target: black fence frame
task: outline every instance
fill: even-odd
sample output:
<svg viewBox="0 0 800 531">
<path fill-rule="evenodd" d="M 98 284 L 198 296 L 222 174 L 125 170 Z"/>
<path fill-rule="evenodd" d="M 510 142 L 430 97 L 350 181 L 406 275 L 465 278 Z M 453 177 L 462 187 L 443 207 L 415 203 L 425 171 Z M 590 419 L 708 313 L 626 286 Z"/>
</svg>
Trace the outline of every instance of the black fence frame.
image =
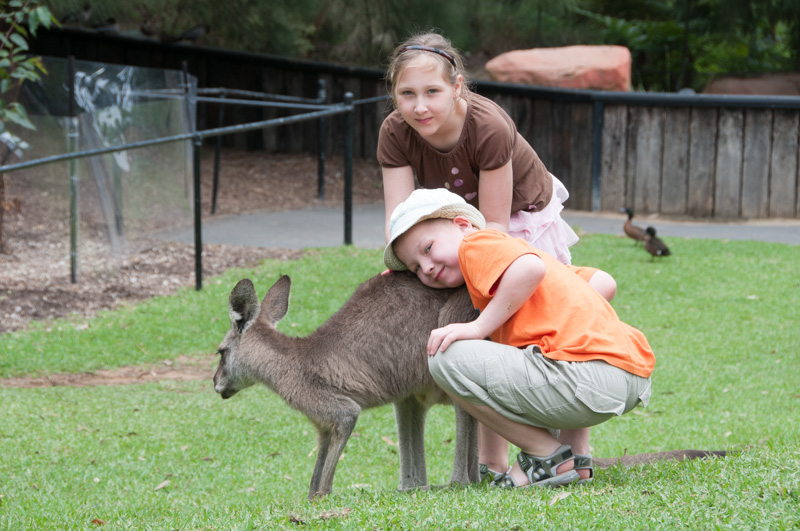
<svg viewBox="0 0 800 531">
<path fill-rule="evenodd" d="M 75 208 L 76 196 L 72 189 L 75 179 L 74 162 L 78 159 L 176 142 L 191 140 L 193 144 L 193 189 L 195 264 L 196 290 L 202 290 L 202 215 L 201 192 L 201 151 L 204 139 L 219 138 L 225 135 L 239 133 L 315 120 L 323 120 L 329 117 L 341 114 L 345 114 L 344 151 L 344 245 L 352 245 L 352 189 L 353 145 L 354 131 L 353 118 L 356 105 L 374 102 L 374 98 L 354 102 L 353 93 L 347 92 L 342 103 L 326 105 L 302 103 L 297 101 L 280 103 L 282 107 L 306 110 L 310 112 L 238 125 L 209 129 L 102 148 L 64 153 L 19 163 L 0 166 L 0 174 L 61 162 L 67 162 L 71 185 L 70 202 L 72 212 Z M 71 283 L 77 283 L 76 224 L 76 215 L 71 222 Z M 189 99 L 188 104 L 194 107 L 200 98 L 189 96 L 187 84 L 184 94 Z M 72 105 L 74 94 L 70 93 L 70 114 L 75 113 Z M 324 153 L 319 163 L 324 165 Z M 203 101 L 217 100 L 203 97 Z M 250 101 L 243 102 L 252 105 L 257 103 Z M 320 179 L 324 179 L 321 172 Z"/>
</svg>

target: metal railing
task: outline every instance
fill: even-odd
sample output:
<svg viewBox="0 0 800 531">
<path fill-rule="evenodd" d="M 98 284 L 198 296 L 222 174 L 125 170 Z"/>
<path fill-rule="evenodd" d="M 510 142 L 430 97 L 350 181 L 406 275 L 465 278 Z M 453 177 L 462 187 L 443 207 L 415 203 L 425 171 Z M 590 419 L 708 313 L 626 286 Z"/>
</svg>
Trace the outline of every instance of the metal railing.
<svg viewBox="0 0 800 531">
<path fill-rule="evenodd" d="M 236 89 L 220 88 L 206 88 L 197 90 L 198 95 L 194 100 L 203 103 L 215 103 L 219 105 L 218 122 L 220 126 L 224 123 L 226 105 L 240 105 L 256 107 L 282 108 L 293 109 L 318 109 L 325 104 L 327 97 L 325 80 L 318 79 L 318 90 L 316 98 L 308 98 Z M 317 191 L 318 199 L 322 200 L 325 196 L 325 186 L 324 173 L 326 154 L 326 122 L 324 117 L 319 119 L 317 133 L 318 137 L 317 156 L 318 160 L 317 183 Z M 212 184 L 211 215 L 216 214 L 222 142 L 222 134 L 215 139 L 214 171 Z M 218 97 L 201 96 L 217 93 Z M 231 98 L 227 96 L 238 96 L 239 98 Z"/>
<path fill-rule="evenodd" d="M 354 125 L 353 118 L 355 103 L 351 92 L 344 94 L 344 102 L 335 104 L 310 106 L 303 103 L 301 108 L 306 110 L 317 109 L 306 113 L 243 124 L 197 131 L 147 140 L 100 148 L 49 156 L 29 161 L 0 166 L 0 174 L 61 162 L 68 162 L 71 182 L 75 173 L 74 160 L 108 154 L 119 151 L 136 149 L 183 141 L 193 141 L 193 189 L 195 264 L 196 290 L 202 289 L 202 222 L 200 153 L 204 139 L 221 137 L 225 135 L 322 119 L 345 113 L 344 193 L 344 245 L 352 245 L 352 169 Z M 73 283 L 77 282 L 77 256 L 75 248 L 77 225 L 76 221 L 71 223 L 71 277 Z M 192 106 L 195 101 L 188 101 Z M 71 204 L 73 195 L 71 187 Z"/>
</svg>

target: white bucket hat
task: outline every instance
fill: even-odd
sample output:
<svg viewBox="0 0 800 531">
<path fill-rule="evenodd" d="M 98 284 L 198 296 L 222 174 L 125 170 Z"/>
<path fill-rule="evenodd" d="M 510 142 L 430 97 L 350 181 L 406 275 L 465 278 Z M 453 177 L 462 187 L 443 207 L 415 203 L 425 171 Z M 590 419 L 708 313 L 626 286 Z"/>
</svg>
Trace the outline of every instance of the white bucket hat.
<svg viewBox="0 0 800 531">
<path fill-rule="evenodd" d="M 403 202 L 397 206 L 390 218 L 390 239 L 384 250 L 384 262 L 387 268 L 396 271 L 408 270 L 406 266 L 396 255 L 393 248 L 395 240 L 415 225 L 423 220 L 440 218 L 445 219 L 453 219 L 458 216 L 462 216 L 469 220 L 472 225 L 479 229 L 485 228 L 485 218 L 476 208 L 466 202 L 462 197 L 443 188 L 435 189 L 417 189 Z"/>
</svg>

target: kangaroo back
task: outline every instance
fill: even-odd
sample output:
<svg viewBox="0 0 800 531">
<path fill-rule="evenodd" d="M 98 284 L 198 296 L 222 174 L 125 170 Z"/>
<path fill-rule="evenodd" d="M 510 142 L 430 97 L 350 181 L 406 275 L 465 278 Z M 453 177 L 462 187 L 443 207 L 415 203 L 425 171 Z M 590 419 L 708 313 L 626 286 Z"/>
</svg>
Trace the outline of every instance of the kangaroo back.
<svg viewBox="0 0 800 531">
<path fill-rule="evenodd" d="M 419 393 L 437 387 L 428 370 L 426 350 L 427 340 L 431 330 L 448 323 L 473 321 L 476 315 L 465 288 L 440 290 L 426 287 L 412 274 L 405 272 L 377 276 L 362 284 L 344 306 L 316 331 L 308 337 L 308 348 L 315 353 L 314 364 L 319 376 L 334 385 L 347 389 L 349 395 L 364 409 L 399 400 L 413 393 Z M 318 355 L 323 349 L 329 351 L 328 355 Z"/>
</svg>

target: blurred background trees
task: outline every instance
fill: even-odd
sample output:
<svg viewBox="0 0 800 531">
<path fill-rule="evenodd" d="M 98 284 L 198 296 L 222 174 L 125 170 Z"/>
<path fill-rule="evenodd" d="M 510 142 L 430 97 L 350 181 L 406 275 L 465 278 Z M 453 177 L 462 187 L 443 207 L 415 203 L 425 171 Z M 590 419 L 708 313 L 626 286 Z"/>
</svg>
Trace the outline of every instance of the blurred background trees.
<svg viewBox="0 0 800 531">
<path fill-rule="evenodd" d="M 393 47 L 413 32 L 434 28 L 446 34 L 465 54 L 469 68 L 480 78 L 484 61 L 500 53 L 515 49 L 576 44 L 619 44 L 629 47 L 633 55 L 633 81 L 635 90 L 674 91 L 687 86 L 699 91 L 713 76 L 800 70 L 800 0 L 563 0 L 555 3 L 542 0 L 464 0 L 440 2 L 413 0 L 136 0 L 127 3 L 116 0 L 43 0 L 65 26 L 76 24 L 165 40 L 188 40 L 202 45 L 378 68 L 383 68 Z"/>
</svg>

